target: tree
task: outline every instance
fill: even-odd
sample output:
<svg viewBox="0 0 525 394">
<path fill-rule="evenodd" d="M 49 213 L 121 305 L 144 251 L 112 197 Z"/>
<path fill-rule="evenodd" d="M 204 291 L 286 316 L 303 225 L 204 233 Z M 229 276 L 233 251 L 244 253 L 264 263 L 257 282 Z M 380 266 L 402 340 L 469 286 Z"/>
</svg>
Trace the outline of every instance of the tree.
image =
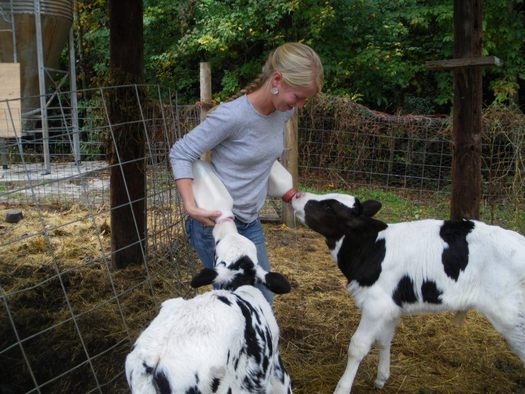
<svg viewBox="0 0 525 394">
<path fill-rule="evenodd" d="M 106 0 L 77 0 L 77 19 L 75 27 L 79 57 L 78 60 L 77 75 L 79 79 L 79 85 L 83 88 L 101 86 L 107 85 L 109 62 L 109 15 L 107 7 Z M 63 59 L 65 68 L 68 59 Z"/>
<path fill-rule="evenodd" d="M 428 113 L 448 113 L 452 102 L 452 73 L 430 73 L 424 68 L 425 61 L 451 58 L 453 47 L 453 3 L 449 0 L 373 0 L 259 0 L 144 0 L 145 69 L 148 82 L 161 84 L 177 92 L 182 103 L 198 101 L 198 65 L 201 60 L 210 62 L 214 71 L 213 90 L 216 100 L 228 97 L 256 76 L 269 50 L 286 41 L 302 41 L 313 46 L 321 56 L 326 72 L 325 92 L 353 98 L 372 108 L 394 112 L 398 111 Z M 525 102 L 525 4 L 524 0 L 483 0 L 483 55 L 495 55 L 504 62 L 504 67 L 485 69 L 483 91 L 486 106 L 495 100 L 502 102 L 516 101 Z M 83 33 L 83 60 L 89 82 L 101 85 L 108 81 L 104 79 L 107 61 L 104 48 L 106 31 L 98 28 L 100 8 L 105 6 L 103 0 L 79 0 Z"/>
<path fill-rule="evenodd" d="M 142 0 L 131 0 L 125 1 L 109 0 L 110 28 L 110 57 L 109 80 L 112 86 L 128 85 L 120 88 L 108 89 L 109 115 L 112 126 L 112 150 L 110 154 L 111 173 L 110 178 L 111 222 L 112 260 L 115 267 L 122 267 L 143 262 L 146 249 L 146 175 L 144 137 L 141 122 L 134 122 L 138 110 L 136 88 L 128 84 L 140 84 L 143 80 L 143 9 Z"/>
</svg>

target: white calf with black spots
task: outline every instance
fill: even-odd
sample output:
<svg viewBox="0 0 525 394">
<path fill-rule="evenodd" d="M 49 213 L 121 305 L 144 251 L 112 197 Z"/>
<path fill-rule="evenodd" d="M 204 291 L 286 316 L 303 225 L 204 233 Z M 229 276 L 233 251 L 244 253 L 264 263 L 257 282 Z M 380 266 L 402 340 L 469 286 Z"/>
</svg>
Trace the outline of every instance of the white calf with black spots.
<svg viewBox="0 0 525 394">
<path fill-rule="evenodd" d="M 335 390 L 336 394 L 349 393 L 360 363 L 375 342 L 379 347 L 379 361 L 375 386 L 382 388 L 390 375 L 390 348 L 395 328 L 402 314 L 447 311 L 461 312 L 474 309 L 485 315 L 525 364 L 525 237 L 515 232 L 473 220 L 452 221 L 425 220 L 392 224 L 386 224 L 372 217 L 382 208 L 379 202 L 372 200 L 361 202 L 353 196 L 335 193 L 320 195 L 309 193 L 298 193 L 291 202 L 298 219 L 324 237 L 334 260 L 348 281 L 347 287 L 361 311 L 361 319 L 349 345 L 347 366 Z"/>
<path fill-rule="evenodd" d="M 281 361 L 278 349 L 279 329 L 271 307 L 255 284 L 260 281 L 276 294 L 286 293 L 291 289 L 287 279 L 278 273 L 264 271 L 257 263 L 256 249 L 253 243 L 238 233 L 233 222 L 227 221 L 216 225 L 213 232 L 216 243 L 216 264 L 214 269 L 204 269 L 193 278 L 192 286 L 197 287 L 213 283 L 218 284 L 222 289 L 207 292 L 188 300 L 180 298 L 167 300 L 162 304 L 160 312 L 138 338 L 126 360 L 126 376 L 132 393 L 182 393 L 189 394 L 206 393 L 241 394 L 245 393 L 284 394 L 291 393 L 291 381 Z"/>
</svg>

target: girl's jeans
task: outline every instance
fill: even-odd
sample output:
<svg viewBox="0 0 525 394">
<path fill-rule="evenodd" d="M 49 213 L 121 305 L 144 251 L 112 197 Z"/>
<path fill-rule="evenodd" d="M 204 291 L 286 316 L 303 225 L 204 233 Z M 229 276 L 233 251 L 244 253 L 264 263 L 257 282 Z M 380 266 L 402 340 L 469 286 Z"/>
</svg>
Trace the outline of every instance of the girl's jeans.
<svg viewBox="0 0 525 394">
<path fill-rule="evenodd" d="M 215 242 L 212 233 L 213 227 L 203 225 L 190 217 L 187 217 L 185 224 L 186 235 L 189 243 L 196 252 L 205 267 L 210 268 L 214 268 L 215 258 Z M 254 242 L 257 249 L 258 264 L 267 271 L 270 272 L 268 257 L 261 225 L 259 218 L 250 223 L 244 223 L 235 218 L 236 227 L 239 233 Z M 273 296 L 271 291 L 264 285 L 259 283 L 255 286 L 258 287 L 271 305 Z"/>
</svg>

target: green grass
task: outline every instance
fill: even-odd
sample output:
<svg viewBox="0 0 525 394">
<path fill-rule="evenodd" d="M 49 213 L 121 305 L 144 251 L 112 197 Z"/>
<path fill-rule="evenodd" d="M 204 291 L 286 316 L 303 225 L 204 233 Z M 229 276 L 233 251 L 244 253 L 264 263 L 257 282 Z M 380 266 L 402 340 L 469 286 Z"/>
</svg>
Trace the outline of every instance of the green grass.
<svg viewBox="0 0 525 394">
<path fill-rule="evenodd" d="M 496 224 L 519 232 L 525 235 L 525 213 L 523 204 L 516 209 L 516 205 L 506 202 L 502 202 L 492 207 L 485 205 L 480 208 L 480 220 L 490 223 Z"/>
<path fill-rule="evenodd" d="M 429 218 L 446 219 L 450 218 L 450 193 L 420 193 L 407 190 L 397 191 L 366 187 L 358 187 L 352 190 L 340 189 L 331 189 L 327 191 L 321 191 L 307 187 L 299 189 L 315 193 L 333 192 L 350 194 L 362 201 L 373 199 L 381 202 L 382 208 L 376 216 L 380 220 L 391 223 Z M 502 202 L 491 207 L 487 204 L 482 204 L 480 211 L 480 220 L 490 224 L 495 224 L 525 234 L 525 213 L 523 207 L 516 209 L 513 204 Z"/>
<path fill-rule="evenodd" d="M 449 206 L 445 196 L 438 194 L 420 196 L 377 189 L 373 189 L 361 187 L 352 192 L 362 201 L 369 199 L 373 199 L 381 202 L 382 208 L 377 215 L 378 218 L 387 222 L 395 222 L 424 219 L 429 218 L 447 218 L 449 215 Z"/>
</svg>

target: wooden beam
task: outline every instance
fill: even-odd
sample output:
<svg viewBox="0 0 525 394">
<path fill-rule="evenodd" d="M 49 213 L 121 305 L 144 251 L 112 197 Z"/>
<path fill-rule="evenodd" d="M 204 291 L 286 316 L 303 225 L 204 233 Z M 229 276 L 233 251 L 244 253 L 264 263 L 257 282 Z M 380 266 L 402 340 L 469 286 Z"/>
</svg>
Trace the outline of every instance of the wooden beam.
<svg viewBox="0 0 525 394">
<path fill-rule="evenodd" d="M 503 63 L 498 57 L 494 56 L 486 56 L 484 57 L 471 57 L 451 59 L 446 60 L 430 61 L 425 62 L 425 66 L 427 70 L 432 71 L 443 71 L 465 67 L 473 67 L 496 66 L 501 66 Z"/>
</svg>

